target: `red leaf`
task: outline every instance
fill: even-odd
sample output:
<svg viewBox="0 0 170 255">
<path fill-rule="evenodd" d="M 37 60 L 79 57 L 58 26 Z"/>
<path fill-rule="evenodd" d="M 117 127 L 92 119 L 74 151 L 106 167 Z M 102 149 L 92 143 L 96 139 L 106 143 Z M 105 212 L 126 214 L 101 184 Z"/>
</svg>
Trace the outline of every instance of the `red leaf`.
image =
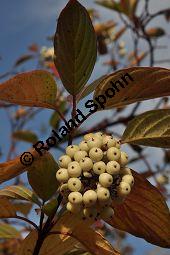
<svg viewBox="0 0 170 255">
<path fill-rule="evenodd" d="M 130 195 L 129 195 L 122 205 L 115 204 L 112 205 L 115 211 L 115 217 L 108 223 L 114 227 L 127 232 L 135 236 L 142 238 L 151 243 L 165 248 L 170 248 L 170 214 L 164 198 L 160 192 L 141 175 L 133 171 L 133 175 L 135 179 L 135 184 Z"/>
</svg>

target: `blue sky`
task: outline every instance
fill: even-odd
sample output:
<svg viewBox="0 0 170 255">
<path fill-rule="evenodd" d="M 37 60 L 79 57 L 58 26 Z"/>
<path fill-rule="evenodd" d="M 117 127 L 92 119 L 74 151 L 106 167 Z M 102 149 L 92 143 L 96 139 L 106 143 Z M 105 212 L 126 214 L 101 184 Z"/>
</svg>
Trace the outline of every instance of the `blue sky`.
<svg viewBox="0 0 170 255">
<path fill-rule="evenodd" d="M 42 46 L 47 45 L 51 45 L 51 43 L 46 41 L 46 37 L 51 35 L 54 33 L 56 26 L 56 20 L 61 10 L 67 1 L 59 0 L 12 0 L 0 0 L 0 29 L 1 33 L 0 40 L 0 56 L 3 58 L 0 61 L 0 75 L 10 69 L 16 59 L 27 51 L 27 47 L 32 43 L 36 43 Z M 1 161 L 5 161 L 5 156 L 9 147 L 9 141 L 10 127 L 5 112 L 0 108 L 0 147 L 3 148 L 4 155 L 1 159 Z M 48 125 L 48 119 L 51 112 L 49 110 L 37 115 L 36 121 L 28 123 L 27 127 L 32 129 L 40 135 L 40 131 L 39 129 L 40 123 L 44 122 L 44 118 L 47 119 L 47 123 L 45 123 L 50 133 L 50 129 Z M 154 247 L 141 240 L 130 236 L 128 239 L 135 247 L 135 255 L 139 255 L 146 254 L 145 251 Z M 103 56 L 97 64 L 91 77 L 91 81 L 105 73 L 108 70 L 100 64 L 106 59 Z M 158 1 L 160 0 L 151 0 L 151 11 L 153 12 L 158 9 L 166 7 L 170 7 L 170 0 Z M 97 7 L 102 16 L 103 20 L 111 19 L 113 18 L 117 21 L 117 16 L 112 12 L 101 7 Z M 170 23 L 166 23 L 164 18 L 160 18 L 156 23 L 155 19 L 152 25 L 163 26 L 170 36 Z M 170 51 L 168 49 L 168 56 L 166 50 L 157 55 L 157 58 L 170 58 Z M 92 0 L 84 0 L 79 2 L 81 2 L 87 7 L 95 6 Z M 19 153 L 29 148 L 27 144 L 20 143 L 18 150 Z M 148 110 L 153 103 L 153 100 L 151 103 L 147 103 L 145 107 L 141 110 Z M 130 47 L 131 41 L 127 35 L 125 39 L 128 43 L 127 47 Z M 44 140 L 49 136 L 46 134 L 39 137 Z M 167 43 L 169 39 L 166 37 L 161 44 Z M 158 150 L 154 149 L 155 156 L 159 154 Z M 35 67 L 27 65 L 28 69 L 33 69 Z M 169 65 L 167 64 L 163 66 L 169 67 Z M 107 116 L 111 116 L 109 111 Z"/>
</svg>

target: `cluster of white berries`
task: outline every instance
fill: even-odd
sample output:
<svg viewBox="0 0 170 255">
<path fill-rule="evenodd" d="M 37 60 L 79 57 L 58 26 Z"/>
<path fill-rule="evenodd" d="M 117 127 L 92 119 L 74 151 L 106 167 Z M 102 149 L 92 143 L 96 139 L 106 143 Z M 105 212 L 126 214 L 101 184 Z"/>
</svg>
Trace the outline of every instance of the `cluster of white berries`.
<svg viewBox="0 0 170 255">
<path fill-rule="evenodd" d="M 113 200 L 122 200 L 129 194 L 134 183 L 134 179 L 130 169 L 125 166 L 128 162 L 128 157 L 126 153 L 120 150 L 120 141 L 109 135 L 104 134 L 100 132 L 85 134 L 83 142 L 82 140 L 79 145 L 71 145 L 66 148 L 66 155 L 61 156 L 59 159 L 59 163 L 60 169 L 57 171 L 56 176 L 57 180 L 61 183 L 60 187 L 60 191 L 66 200 L 67 204 L 66 207 L 69 212 L 78 214 L 83 218 L 93 218 L 95 219 L 100 218 L 106 220 L 113 217 L 114 211 L 111 206 Z"/>
</svg>

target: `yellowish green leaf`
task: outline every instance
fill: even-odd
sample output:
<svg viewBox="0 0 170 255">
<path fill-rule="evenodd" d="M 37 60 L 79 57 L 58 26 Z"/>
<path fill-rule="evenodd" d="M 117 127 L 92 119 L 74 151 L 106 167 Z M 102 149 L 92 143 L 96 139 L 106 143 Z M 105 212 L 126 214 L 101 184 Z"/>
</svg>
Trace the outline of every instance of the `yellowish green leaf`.
<svg viewBox="0 0 170 255">
<path fill-rule="evenodd" d="M 12 226 L 8 224 L 4 223 L 0 223 L 0 238 L 6 239 L 11 238 L 16 238 L 14 239 L 19 238 L 21 238 L 20 233 L 19 231 L 18 231 Z"/>
<path fill-rule="evenodd" d="M 51 200 L 46 204 L 44 205 L 42 209 L 44 213 L 48 216 L 52 215 L 53 213 L 53 211 L 54 213 L 58 204 L 58 202 L 56 198 Z"/>
<path fill-rule="evenodd" d="M 36 134 L 31 131 L 27 130 L 21 130 L 19 131 L 15 131 L 12 135 L 14 139 L 15 137 L 15 139 L 31 143 L 36 143 L 38 140 L 38 138 Z"/>
<path fill-rule="evenodd" d="M 139 145 L 150 146 L 155 147 L 170 148 L 170 110 L 168 109 L 162 109 L 160 110 L 154 110 L 146 112 L 136 117 L 131 121 L 129 122 L 127 127 L 123 135 L 122 139 L 122 143 L 127 143 Z"/>
<path fill-rule="evenodd" d="M 93 26 L 89 15 L 86 9 L 76 0 L 72 1 L 74 0 L 68 2 L 68 3 L 61 13 L 58 20 L 57 30 L 55 36 L 54 40 L 55 58 L 55 64 L 57 69 L 59 73 L 64 86 L 70 94 L 75 95 L 79 93 L 88 80 L 93 70 L 95 64 L 97 53 L 97 45 L 96 38 Z"/>
<path fill-rule="evenodd" d="M 20 74 L 19 74 L 8 80 L 4 82 L 0 85 L 0 100 L 1 100 L 15 104 L 26 106 L 37 107 L 42 107 L 46 108 L 55 109 L 56 108 L 55 104 L 56 96 L 56 83 L 52 75 L 48 72 L 44 70 L 37 70 L 35 71 L 27 72 Z"/>
<path fill-rule="evenodd" d="M 41 204 L 39 200 L 38 199 L 38 198 L 35 193 L 28 189 L 23 186 L 15 185 L 11 186 L 10 186 L 3 188 L 5 189 L 0 190 L 0 197 L 4 197 L 14 199 L 24 200 L 29 201 L 38 205 L 41 206 Z"/>
</svg>

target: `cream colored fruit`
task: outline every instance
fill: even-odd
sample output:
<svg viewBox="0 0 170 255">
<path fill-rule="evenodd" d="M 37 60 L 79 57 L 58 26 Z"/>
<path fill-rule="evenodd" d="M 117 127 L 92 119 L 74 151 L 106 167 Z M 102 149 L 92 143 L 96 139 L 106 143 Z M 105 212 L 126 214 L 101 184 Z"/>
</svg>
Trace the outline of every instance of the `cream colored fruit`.
<svg viewBox="0 0 170 255">
<path fill-rule="evenodd" d="M 112 175 L 116 175 L 120 173 L 120 164 L 116 161 L 109 161 L 106 166 L 106 172 Z"/>
<path fill-rule="evenodd" d="M 72 213 L 76 213 L 75 214 L 79 212 L 80 212 L 80 211 L 82 207 L 80 205 L 76 205 L 69 202 L 68 202 L 66 206 L 66 209 Z"/>
<path fill-rule="evenodd" d="M 64 155 L 60 157 L 59 160 L 59 166 L 62 168 L 67 168 L 69 163 L 72 161 L 70 157 L 71 156 L 65 155 Z"/>
<path fill-rule="evenodd" d="M 81 170 L 87 172 L 90 171 L 93 167 L 93 161 L 88 157 L 84 157 L 86 158 L 82 158 L 79 163 L 81 168 L 83 169 Z"/>
<path fill-rule="evenodd" d="M 130 193 L 131 189 L 130 185 L 128 183 L 121 181 L 118 187 L 117 192 L 118 190 L 118 195 L 120 196 L 124 196 L 123 197 L 128 195 Z"/>
<path fill-rule="evenodd" d="M 84 140 L 87 141 L 94 137 L 94 134 L 93 133 L 89 133 L 85 135 L 84 136 Z"/>
<path fill-rule="evenodd" d="M 72 158 L 74 157 L 75 152 L 79 151 L 79 147 L 76 145 L 71 145 L 67 147 L 66 150 L 66 154 Z"/>
<path fill-rule="evenodd" d="M 124 167 L 120 169 L 120 174 L 123 175 L 132 175 L 131 169 L 127 167 Z"/>
<path fill-rule="evenodd" d="M 85 151 L 78 151 L 76 152 L 75 152 L 74 156 L 74 160 L 78 162 L 82 159 L 87 156 L 87 152 Z"/>
<path fill-rule="evenodd" d="M 89 153 L 89 157 L 94 161 L 98 162 L 99 161 L 103 158 L 103 151 L 99 148 L 95 147 L 91 149 L 90 149 Z"/>
<path fill-rule="evenodd" d="M 104 162 L 103 161 L 99 161 L 99 162 L 94 163 L 93 168 L 93 172 L 98 175 L 99 175 L 105 172 L 106 166 Z"/>
<path fill-rule="evenodd" d="M 95 191 L 93 190 L 89 190 L 85 192 L 83 196 L 83 202 L 86 207 L 90 207 L 94 205 L 96 203 L 97 199 L 97 195 Z"/>
<path fill-rule="evenodd" d="M 74 161 L 70 163 L 69 162 L 68 169 L 68 173 L 70 177 L 79 177 L 81 175 L 82 171 L 82 170 L 78 162 Z"/>
<path fill-rule="evenodd" d="M 110 161 L 118 161 L 120 158 L 121 154 L 120 150 L 115 147 L 112 147 L 108 149 L 107 152 L 107 156 Z"/>
<path fill-rule="evenodd" d="M 119 160 L 121 165 L 121 166 L 125 166 L 128 162 L 128 157 L 127 153 L 123 152 L 121 152 L 121 155 Z"/>
<path fill-rule="evenodd" d="M 73 204 L 79 205 L 82 204 L 83 198 L 81 193 L 79 192 L 71 192 L 68 197 L 69 202 Z"/>
<path fill-rule="evenodd" d="M 67 182 L 69 178 L 68 171 L 68 170 L 64 168 L 60 168 L 56 173 L 56 177 L 59 182 L 62 183 Z"/>
<path fill-rule="evenodd" d="M 91 149 L 95 147 L 100 148 L 102 145 L 102 139 L 100 139 L 94 136 L 95 137 L 92 137 L 89 141 L 88 139 L 87 144 L 89 148 L 90 149 Z"/>
<path fill-rule="evenodd" d="M 132 187 L 134 184 L 134 177 L 131 175 L 124 175 L 122 178 L 122 182 L 126 182 L 127 183 Z"/>
<path fill-rule="evenodd" d="M 79 145 L 79 149 L 82 151 L 84 151 L 88 152 L 89 150 L 89 148 L 87 144 L 87 141 L 81 141 Z"/>
<path fill-rule="evenodd" d="M 96 208 L 85 208 L 83 211 L 85 217 L 91 219 L 95 219 L 97 215 L 97 211 Z"/>
<path fill-rule="evenodd" d="M 92 176 L 93 175 L 89 172 L 83 172 L 83 176 L 87 178 L 91 178 Z"/>
<path fill-rule="evenodd" d="M 68 181 L 68 187 L 70 191 L 80 191 L 82 187 L 82 185 L 81 181 L 77 178 L 70 178 Z"/>
<path fill-rule="evenodd" d="M 102 173 L 99 177 L 99 182 L 102 186 L 106 188 L 110 187 L 113 182 L 113 178 L 110 174 L 106 173 Z"/>
<path fill-rule="evenodd" d="M 99 188 L 97 190 L 97 197 L 99 201 L 105 201 L 109 200 L 110 196 L 110 193 L 108 189 L 103 187 Z"/>
</svg>

